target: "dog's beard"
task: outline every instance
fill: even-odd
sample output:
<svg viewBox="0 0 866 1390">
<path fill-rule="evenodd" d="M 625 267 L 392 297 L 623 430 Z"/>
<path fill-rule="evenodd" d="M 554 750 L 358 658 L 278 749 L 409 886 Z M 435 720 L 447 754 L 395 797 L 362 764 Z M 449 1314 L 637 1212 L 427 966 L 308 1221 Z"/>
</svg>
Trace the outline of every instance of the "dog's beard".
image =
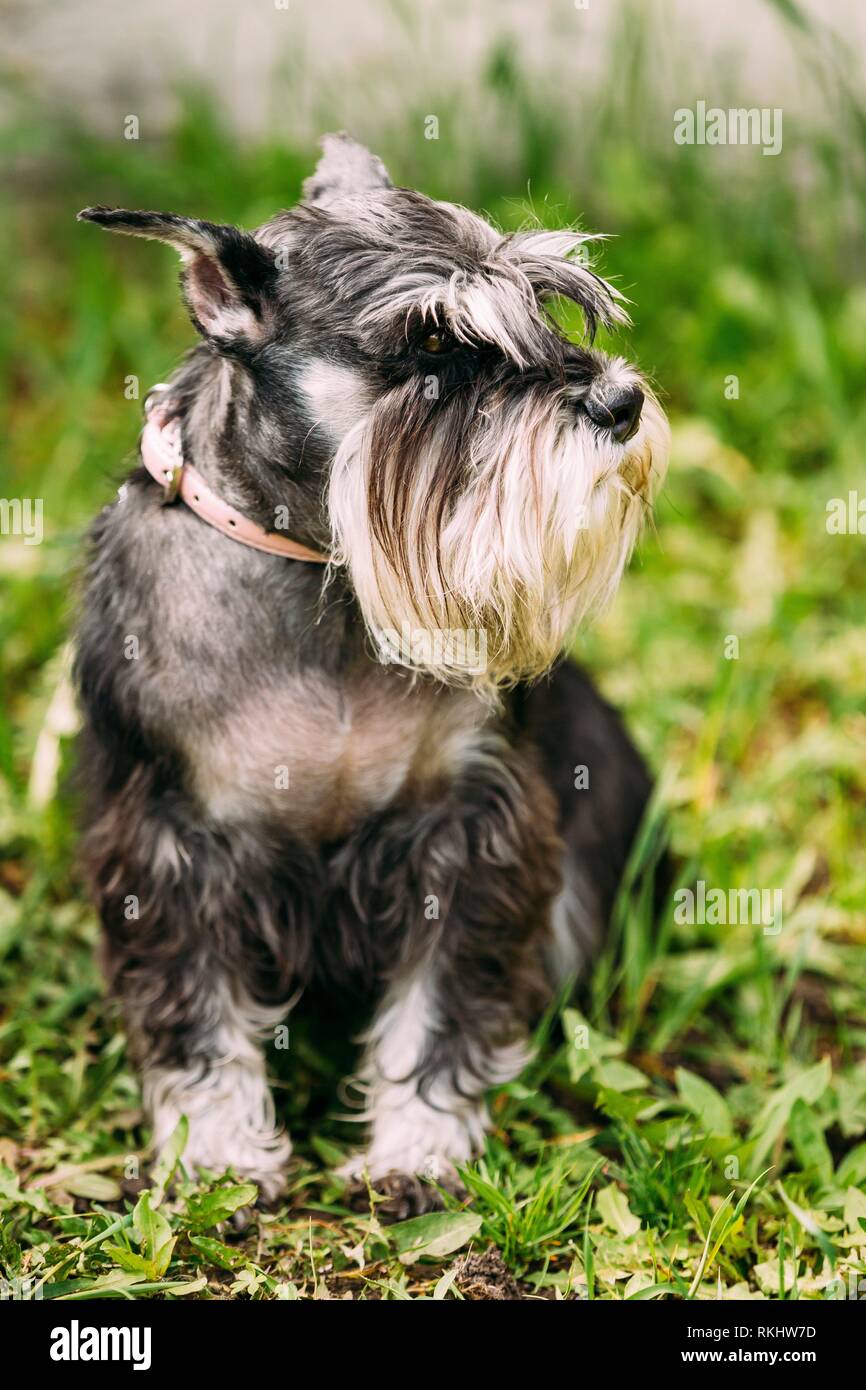
<svg viewBox="0 0 866 1390">
<path fill-rule="evenodd" d="M 651 396 L 647 396 L 639 432 L 625 449 L 578 418 L 567 388 L 552 389 L 549 384 L 526 387 L 517 397 L 505 390 L 474 401 L 463 392 L 433 409 L 412 382 L 396 390 L 344 438 L 333 465 L 328 497 L 336 564 L 346 566 L 366 623 L 385 659 L 428 671 L 446 683 L 475 686 L 483 693 L 542 675 L 556 660 L 576 625 L 605 607 L 617 587 L 667 460 L 667 420 Z"/>
</svg>

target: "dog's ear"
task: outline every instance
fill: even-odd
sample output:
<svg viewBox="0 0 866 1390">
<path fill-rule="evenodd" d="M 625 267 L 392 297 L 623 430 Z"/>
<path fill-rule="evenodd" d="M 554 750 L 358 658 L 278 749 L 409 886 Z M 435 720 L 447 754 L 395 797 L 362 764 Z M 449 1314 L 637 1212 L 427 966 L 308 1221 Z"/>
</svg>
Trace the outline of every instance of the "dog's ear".
<svg viewBox="0 0 866 1390">
<path fill-rule="evenodd" d="M 344 132 L 323 136 L 322 143 L 323 153 L 315 171 L 304 183 L 303 196 L 305 203 L 328 209 L 348 197 L 353 197 L 394 187 L 382 161 Z"/>
<path fill-rule="evenodd" d="M 78 218 L 120 233 L 167 242 L 177 250 L 183 263 L 181 277 L 186 303 L 194 323 L 203 335 L 228 349 L 244 340 L 254 346 L 268 335 L 277 271 L 273 253 L 238 228 L 166 213 L 93 207 L 80 211 Z"/>
</svg>

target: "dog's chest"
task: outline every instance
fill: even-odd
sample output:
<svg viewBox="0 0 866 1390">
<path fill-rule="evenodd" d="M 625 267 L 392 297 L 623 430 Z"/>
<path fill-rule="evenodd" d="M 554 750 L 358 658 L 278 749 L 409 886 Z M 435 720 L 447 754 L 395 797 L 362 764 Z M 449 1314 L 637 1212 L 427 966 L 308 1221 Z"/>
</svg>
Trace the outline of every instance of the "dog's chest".
<svg viewBox="0 0 866 1390">
<path fill-rule="evenodd" d="M 248 694 L 218 726 L 198 729 L 184 741 L 195 794 L 209 818 L 227 824 L 276 821 L 307 841 L 332 841 L 347 835 L 368 816 L 385 807 L 406 792 L 421 800 L 445 787 L 478 748 L 487 713 L 476 697 L 466 693 L 414 687 L 376 672 L 347 688 L 320 674 L 292 676 Z"/>
</svg>

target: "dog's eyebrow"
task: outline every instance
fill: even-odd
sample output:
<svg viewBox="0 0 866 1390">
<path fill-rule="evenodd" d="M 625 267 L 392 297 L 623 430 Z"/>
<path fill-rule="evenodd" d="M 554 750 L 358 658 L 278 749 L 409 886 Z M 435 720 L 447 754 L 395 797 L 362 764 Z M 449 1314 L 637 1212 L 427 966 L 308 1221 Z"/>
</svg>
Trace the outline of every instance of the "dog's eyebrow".
<svg viewBox="0 0 866 1390">
<path fill-rule="evenodd" d="M 574 256 L 592 238 L 578 231 L 533 231 L 507 234 L 472 266 L 456 267 L 431 258 L 406 270 L 402 256 L 389 276 L 389 254 L 379 258 L 379 280 L 358 318 L 361 326 L 396 330 L 407 339 L 412 321 L 446 324 L 459 341 L 469 346 L 492 345 L 522 369 L 540 353 L 549 352 L 551 326 L 544 312 L 544 299 L 562 296 L 577 304 L 585 316 L 589 337 L 593 337 L 599 324 L 629 323 L 621 293 Z"/>
<path fill-rule="evenodd" d="M 573 230 L 552 230 L 538 229 L 510 234 L 503 238 L 496 254 L 500 261 L 513 266 L 527 281 L 540 298 L 559 296 L 572 300 L 584 311 L 590 331 L 593 335 L 598 323 L 628 325 L 630 321 L 621 292 L 593 271 L 583 258 L 585 246 L 606 238 Z"/>
<path fill-rule="evenodd" d="M 526 367 L 549 340 L 550 329 L 539 314 L 538 303 L 527 281 L 522 277 L 496 273 L 493 268 L 481 267 L 472 271 L 454 270 L 448 278 L 417 272 L 408 272 L 389 282 L 360 315 L 361 326 L 396 329 L 404 340 L 410 338 L 413 324 L 447 325 L 458 341 L 468 346 L 493 346 L 520 367 Z"/>
</svg>

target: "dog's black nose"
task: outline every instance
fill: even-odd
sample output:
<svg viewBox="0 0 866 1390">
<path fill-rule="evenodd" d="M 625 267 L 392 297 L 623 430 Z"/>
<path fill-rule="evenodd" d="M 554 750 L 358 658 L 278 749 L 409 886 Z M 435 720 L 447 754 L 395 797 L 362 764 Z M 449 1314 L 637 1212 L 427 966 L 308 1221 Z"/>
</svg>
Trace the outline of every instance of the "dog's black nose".
<svg viewBox="0 0 866 1390">
<path fill-rule="evenodd" d="M 593 397 L 582 402 L 586 413 L 596 426 L 609 432 L 619 442 L 624 443 L 635 434 L 639 424 L 645 394 L 635 385 L 609 388 L 596 393 Z"/>
</svg>

